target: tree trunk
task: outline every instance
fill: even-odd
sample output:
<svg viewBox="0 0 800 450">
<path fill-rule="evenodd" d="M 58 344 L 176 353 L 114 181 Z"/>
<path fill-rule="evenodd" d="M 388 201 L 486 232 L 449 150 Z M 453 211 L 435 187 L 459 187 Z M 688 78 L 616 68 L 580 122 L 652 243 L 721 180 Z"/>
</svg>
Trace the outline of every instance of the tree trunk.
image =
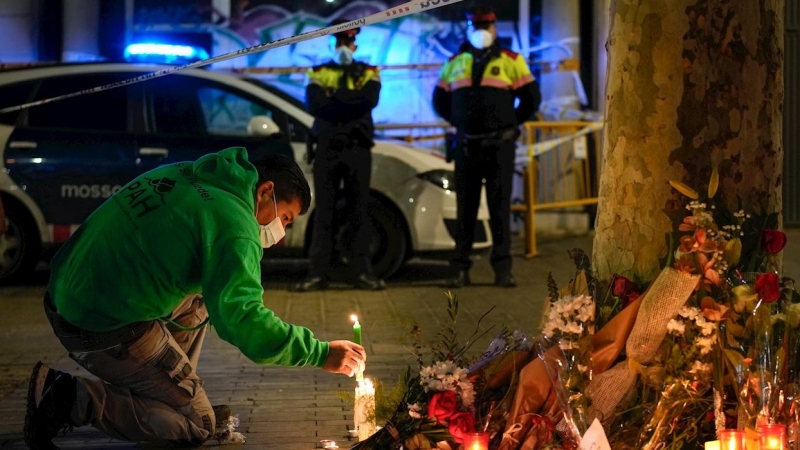
<svg viewBox="0 0 800 450">
<path fill-rule="evenodd" d="M 653 280 L 668 249 L 668 236 L 686 214 L 685 198 L 668 184 L 669 180 L 681 181 L 701 193 L 707 190 L 712 164 L 718 164 L 720 175 L 718 199 L 734 210 L 743 209 L 755 212 L 773 212 L 782 210 L 781 194 L 783 150 L 782 143 L 784 0 L 612 0 L 611 29 L 607 46 L 609 55 L 603 164 L 599 192 L 599 206 L 593 252 L 593 264 L 598 280 L 607 281 L 616 273 L 638 280 Z"/>
</svg>

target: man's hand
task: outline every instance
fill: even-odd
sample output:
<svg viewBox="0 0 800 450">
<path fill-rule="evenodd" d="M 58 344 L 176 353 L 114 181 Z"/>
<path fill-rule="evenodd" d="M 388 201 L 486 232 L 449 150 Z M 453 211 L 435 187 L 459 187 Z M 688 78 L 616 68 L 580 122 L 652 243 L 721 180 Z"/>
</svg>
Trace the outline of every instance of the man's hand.
<svg viewBox="0 0 800 450">
<path fill-rule="evenodd" d="M 329 343 L 329 353 L 325 363 L 322 369 L 328 372 L 343 374 L 352 377 L 358 373 L 362 373 L 365 368 L 366 354 L 365 350 L 362 346 L 349 341 L 341 340 L 337 341 L 333 341 Z"/>
</svg>

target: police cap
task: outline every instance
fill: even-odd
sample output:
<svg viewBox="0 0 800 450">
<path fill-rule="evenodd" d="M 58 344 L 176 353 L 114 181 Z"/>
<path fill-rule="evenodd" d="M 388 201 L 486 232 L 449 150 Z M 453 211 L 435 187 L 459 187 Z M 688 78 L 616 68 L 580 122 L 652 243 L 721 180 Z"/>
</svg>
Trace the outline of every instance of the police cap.
<svg viewBox="0 0 800 450">
<path fill-rule="evenodd" d="M 355 40 L 356 35 L 360 33 L 360 28 L 354 28 L 332 34 L 338 40 L 347 41 L 351 42 Z M 332 21 L 329 26 L 335 26 L 343 24 L 350 22 L 349 20 L 341 19 L 337 19 Z"/>
<path fill-rule="evenodd" d="M 494 10 L 488 7 L 474 7 L 466 11 L 465 16 L 469 25 L 478 27 L 482 26 L 486 26 L 490 24 L 495 23 L 497 19 Z"/>
</svg>

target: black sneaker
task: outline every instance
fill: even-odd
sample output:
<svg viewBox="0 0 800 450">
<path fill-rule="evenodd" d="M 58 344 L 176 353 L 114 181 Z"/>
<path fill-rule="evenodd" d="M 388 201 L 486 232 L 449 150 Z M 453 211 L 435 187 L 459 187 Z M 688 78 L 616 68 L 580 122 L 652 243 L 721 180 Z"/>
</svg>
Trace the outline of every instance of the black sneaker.
<svg viewBox="0 0 800 450">
<path fill-rule="evenodd" d="M 34 367 L 29 384 L 27 403 L 27 410 L 24 427 L 24 440 L 30 449 L 58 449 L 51 441 L 60 433 L 65 434 L 73 428 L 70 415 L 76 396 L 76 379 L 69 374 L 51 369 L 45 363 L 39 362 Z"/>
</svg>

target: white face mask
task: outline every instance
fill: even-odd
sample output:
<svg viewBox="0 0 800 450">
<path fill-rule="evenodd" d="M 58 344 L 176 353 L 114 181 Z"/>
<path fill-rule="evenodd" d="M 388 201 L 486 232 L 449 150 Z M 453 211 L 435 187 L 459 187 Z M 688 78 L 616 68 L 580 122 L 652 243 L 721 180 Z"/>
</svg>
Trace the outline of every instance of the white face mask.
<svg viewBox="0 0 800 450">
<path fill-rule="evenodd" d="M 475 29 L 469 32 L 468 37 L 469 42 L 477 49 L 484 49 L 489 48 L 493 44 L 494 40 L 492 34 L 488 30 L 482 29 Z"/>
<path fill-rule="evenodd" d="M 281 221 L 278 215 L 277 204 L 274 192 L 273 190 L 273 199 L 275 206 L 275 219 L 266 225 L 259 224 L 260 232 L 260 240 L 263 248 L 268 248 L 274 245 L 285 237 L 285 231 Z"/>
<path fill-rule="evenodd" d="M 350 47 L 342 45 L 344 46 L 337 47 L 334 52 L 334 61 L 342 65 L 349 65 L 353 63 L 353 51 Z"/>
</svg>

